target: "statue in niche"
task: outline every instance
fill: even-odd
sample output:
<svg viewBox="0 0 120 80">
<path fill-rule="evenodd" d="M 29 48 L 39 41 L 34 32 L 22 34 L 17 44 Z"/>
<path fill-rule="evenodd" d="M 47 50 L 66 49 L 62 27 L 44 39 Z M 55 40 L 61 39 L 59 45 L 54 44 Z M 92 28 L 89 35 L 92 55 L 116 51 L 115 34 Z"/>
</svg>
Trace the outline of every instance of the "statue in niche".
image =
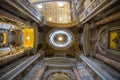
<svg viewBox="0 0 120 80">
<path fill-rule="evenodd" d="M 0 43 L 2 43 L 4 38 L 1 32 L 0 34 Z"/>
</svg>

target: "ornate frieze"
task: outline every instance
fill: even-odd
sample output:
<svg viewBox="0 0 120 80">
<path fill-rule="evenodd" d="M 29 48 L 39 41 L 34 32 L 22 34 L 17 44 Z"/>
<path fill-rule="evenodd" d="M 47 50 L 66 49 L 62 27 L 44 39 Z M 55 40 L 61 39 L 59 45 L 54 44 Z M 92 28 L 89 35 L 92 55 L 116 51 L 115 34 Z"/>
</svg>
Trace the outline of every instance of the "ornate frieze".
<svg viewBox="0 0 120 80">
<path fill-rule="evenodd" d="M 98 11 L 102 9 L 103 7 L 109 3 L 112 4 L 112 1 L 108 0 L 93 0 L 88 7 L 84 9 L 84 10 L 79 16 L 79 20 L 80 22 L 85 21 L 85 18 L 86 20 L 88 16 L 89 17 L 91 15 L 95 15 L 97 12 Z"/>
</svg>

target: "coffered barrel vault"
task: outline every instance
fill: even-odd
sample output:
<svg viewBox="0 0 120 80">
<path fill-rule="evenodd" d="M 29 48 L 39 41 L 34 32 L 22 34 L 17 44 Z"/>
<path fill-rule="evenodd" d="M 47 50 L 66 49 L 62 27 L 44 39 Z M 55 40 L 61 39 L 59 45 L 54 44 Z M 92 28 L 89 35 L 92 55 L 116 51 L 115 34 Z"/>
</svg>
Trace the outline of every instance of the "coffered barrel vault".
<svg viewBox="0 0 120 80">
<path fill-rule="evenodd" d="M 44 24 L 49 25 L 55 27 L 60 27 L 64 26 L 62 27 L 67 27 L 76 26 L 78 24 L 75 16 L 74 8 L 73 4 L 74 4 L 72 0 L 66 0 L 68 1 L 64 0 L 61 0 L 63 1 L 59 0 L 50 1 L 44 0 L 35 0 L 37 1 L 33 0 L 30 0 L 31 2 L 35 7 L 42 15 L 44 17 L 43 21 L 44 19 Z M 61 24 L 63 25 L 60 26 L 60 24 Z"/>
<path fill-rule="evenodd" d="M 47 2 L 41 3 L 34 5 L 37 7 L 35 8 L 39 8 L 38 9 L 42 15 L 43 17 L 44 15 L 45 20 L 49 22 L 56 23 L 70 23 L 71 21 L 71 17 L 70 6 L 70 2 L 60 1 L 56 1 L 52 2 Z"/>
</svg>

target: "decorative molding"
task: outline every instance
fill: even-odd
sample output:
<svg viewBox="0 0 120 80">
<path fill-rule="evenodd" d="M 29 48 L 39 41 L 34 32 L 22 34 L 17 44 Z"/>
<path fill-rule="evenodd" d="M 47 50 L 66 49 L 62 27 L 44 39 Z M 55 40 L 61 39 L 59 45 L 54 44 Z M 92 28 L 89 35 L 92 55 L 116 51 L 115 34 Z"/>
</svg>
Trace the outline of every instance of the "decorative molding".
<svg viewBox="0 0 120 80">
<path fill-rule="evenodd" d="M 16 0 L 19 4 L 20 5 L 26 10 L 30 13 L 36 18 L 40 21 L 42 17 L 41 16 L 40 14 L 29 1 L 30 0 Z"/>
<path fill-rule="evenodd" d="M 46 22 L 45 25 L 53 27 L 62 27 L 60 28 L 67 27 L 73 27 L 78 25 L 78 22 L 76 20 L 75 22 L 67 23 L 58 23 Z"/>
</svg>

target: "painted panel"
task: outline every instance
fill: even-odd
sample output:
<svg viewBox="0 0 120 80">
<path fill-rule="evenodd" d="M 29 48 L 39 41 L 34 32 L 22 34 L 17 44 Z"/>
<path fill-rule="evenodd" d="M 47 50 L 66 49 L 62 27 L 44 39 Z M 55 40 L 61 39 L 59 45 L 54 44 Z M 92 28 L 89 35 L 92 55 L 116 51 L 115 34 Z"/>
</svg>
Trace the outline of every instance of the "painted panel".
<svg viewBox="0 0 120 80">
<path fill-rule="evenodd" d="M 109 39 L 109 44 L 108 45 L 109 49 L 117 51 L 120 51 L 120 30 L 112 30 L 114 31 L 109 31 L 108 36 L 109 34 L 109 38 L 108 41 Z"/>
<path fill-rule="evenodd" d="M 34 45 L 34 30 L 30 28 L 25 28 L 23 31 L 23 46 L 26 47 L 33 47 Z"/>
<path fill-rule="evenodd" d="M 4 39 L 3 40 L 3 44 L 6 44 L 7 40 L 7 35 L 4 31 L 3 35 Z"/>
</svg>

